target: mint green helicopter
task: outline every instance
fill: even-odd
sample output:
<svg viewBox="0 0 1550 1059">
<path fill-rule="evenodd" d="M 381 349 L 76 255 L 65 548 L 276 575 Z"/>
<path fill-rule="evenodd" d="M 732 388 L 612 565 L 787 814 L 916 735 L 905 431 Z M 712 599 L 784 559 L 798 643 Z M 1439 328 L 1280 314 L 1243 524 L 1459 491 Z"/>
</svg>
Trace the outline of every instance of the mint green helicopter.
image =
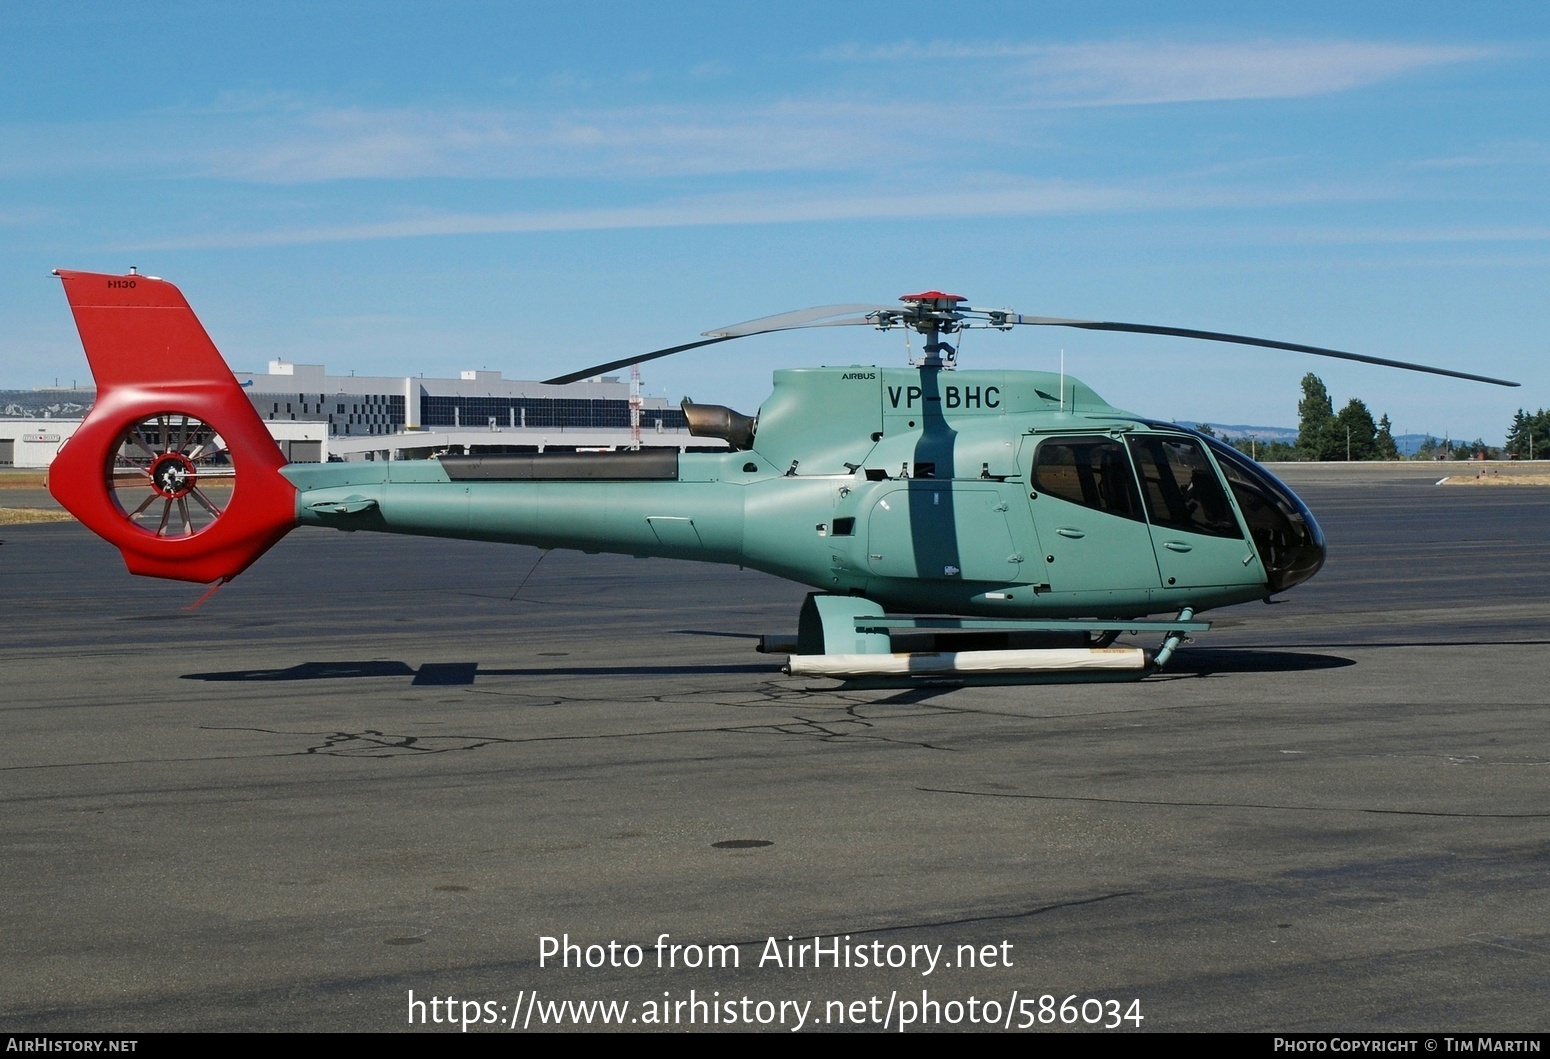
<svg viewBox="0 0 1550 1059">
<path fill-rule="evenodd" d="M 795 636 L 765 637 L 763 649 L 790 655 L 789 672 L 857 681 L 1134 679 L 1163 666 L 1186 636 L 1209 628 L 1202 611 L 1276 596 L 1311 578 L 1325 561 L 1326 542 L 1308 506 L 1266 469 L 1218 440 L 1113 407 L 1082 381 L 1052 372 L 958 370 L 954 336 L 971 327 L 1051 326 L 1175 336 L 1288 350 L 1508 386 L 1505 380 L 1327 349 L 1208 331 L 1032 316 L 967 306 L 961 296 L 934 291 L 905 295 L 898 306 L 846 305 L 799 311 L 706 332 L 701 340 L 593 366 L 547 381 L 560 384 L 734 338 L 807 327 L 907 328 L 923 337 L 921 359 L 903 367 L 843 366 L 776 370 L 773 392 L 754 415 L 684 400 L 690 433 L 725 443 L 726 450 L 506 453 L 364 463 L 287 464 L 177 288 L 153 277 L 60 272 L 100 391 L 93 413 L 55 461 L 49 488 L 85 524 L 120 548 L 131 572 L 209 583 L 231 580 L 295 525 L 480 540 L 731 564 L 809 585 Z M 1156 651 L 1110 646 L 1125 630 L 1163 635 Z M 228 500 L 208 489 L 221 476 L 236 480 Z"/>
</svg>

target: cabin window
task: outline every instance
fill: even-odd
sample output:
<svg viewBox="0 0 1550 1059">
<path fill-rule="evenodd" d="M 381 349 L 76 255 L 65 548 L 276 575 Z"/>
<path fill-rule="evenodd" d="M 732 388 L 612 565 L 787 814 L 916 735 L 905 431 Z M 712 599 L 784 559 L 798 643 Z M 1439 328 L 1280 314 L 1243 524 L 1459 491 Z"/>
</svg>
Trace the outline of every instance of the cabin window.
<svg viewBox="0 0 1550 1059">
<path fill-rule="evenodd" d="M 1057 438 L 1044 441 L 1038 448 L 1034 473 L 1035 491 L 1106 513 L 1139 521 L 1143 520 L 1141 502 L 1124 446 L 1111 438 Z"/>
<path fill-rule="evenodd" d="M 1192 438 L 1155 435 L 1129 435 L 1128 442 L 1142 481 L 1148 518 L 1156 526 L 1226 538 L 1242 538 L 1242 532 L 1217 472 L 1199 443 Z"/>
</svg>

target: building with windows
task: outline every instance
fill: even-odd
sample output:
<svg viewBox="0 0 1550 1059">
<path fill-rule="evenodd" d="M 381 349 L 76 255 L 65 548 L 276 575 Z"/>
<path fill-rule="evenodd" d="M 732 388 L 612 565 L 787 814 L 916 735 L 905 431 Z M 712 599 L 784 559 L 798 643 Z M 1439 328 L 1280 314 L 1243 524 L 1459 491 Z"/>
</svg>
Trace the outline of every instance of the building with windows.
<svg viewBox="0 0 1550 1059">
<path fill-rule="evenodd" d="M 500 371 L 474 370 L 461 372 L 459 379 L 328 375 L 324 366 L 273 360 L 267 373 L 234 372 L 239 383 L 249 390 L 254 405 L 267 421 L 325 421 L 330 437 L 371 436 L 431 428 L 540 429 L 549 431 L 623 429 L 631 427 L 629 385 L 613 376 L 560 386 L 530 381 L 504 379 Z M 684 414 L 660 397 L 642 397 L 642 431 L 685 432 Z"/>
<path fill-rule="evenodd" d="M 317 462 L 326 460 L 424 458 L 439 452 L 545 451 L 628 447 L 632 444 L 630 384 L 612 376 L 562 386 L 503 378 L 499 371 L 466 370 L 457 378 L 329 375 L 324 366 L 272 360 L 266 372 L 233 372 L 286 456 L 292 462 Z M 88 388 L 7 393 L 11 399 L 0 410 L 0 466 L 45 467 L 81 421 L 96 394 Z M 683 412 L 660 397 L 640 398 L 640 442 L 643 447 L 724 448 L 722 441 L 690 437 Z"/>
</svg>

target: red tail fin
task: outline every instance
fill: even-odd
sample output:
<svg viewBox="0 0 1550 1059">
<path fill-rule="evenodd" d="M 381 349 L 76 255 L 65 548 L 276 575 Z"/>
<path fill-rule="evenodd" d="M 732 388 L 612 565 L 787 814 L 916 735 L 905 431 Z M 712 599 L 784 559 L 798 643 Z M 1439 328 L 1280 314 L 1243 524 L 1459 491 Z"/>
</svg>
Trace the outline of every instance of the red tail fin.
<svg viewBox="0 0 1550 1059">
<path fill-rule="evenodd" d="M 286 460 L 179 290 L 171 284 L 151 277 L 59 271 L 98 387 L 93 411 L 54 460 L 48 476 L 53 496 L 93 531 L 119 548 L 132 573 L 206 583 L 235 577 L 295 525 L 295 488 L 278 473 Z"/>
</svg>

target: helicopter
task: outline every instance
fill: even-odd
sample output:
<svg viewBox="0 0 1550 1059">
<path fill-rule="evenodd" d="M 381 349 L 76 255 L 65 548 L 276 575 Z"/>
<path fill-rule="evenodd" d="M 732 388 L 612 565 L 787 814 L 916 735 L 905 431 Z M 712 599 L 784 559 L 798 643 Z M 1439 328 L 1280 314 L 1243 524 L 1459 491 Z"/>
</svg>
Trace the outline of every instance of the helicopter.
<svg viewBox="0 0 1550 1059">
<path fill-rule="evenodd" d="M 808 585 L 795 636 L 765 636 L 760 650 L 789 655 L 788 673 L 851 680 L 1131 680 L 1159 670 L 1188 635 L 1210 629 L 1200 612 L 1278 595 L 1314 577 L 1326 559 L 1326 542 L 1309 507 L 1267 469 L 1214 438 L 1113 407 L 1088 385 L 1062 372 L 958 369 L 954 337 L 969 329 L 1050 326 L 1173 336 L 1294 351 L 1507 386 L 1506 380 L 1335 350 L 1210 331 L 1041 316 L 972 307 L 963 296 L 933 290 L 903 296 L 898 305 L 832 304 L 703 332 L 702 339 L 581 369 L 546 381 L 558 384 L 732 339 L 799 328 L 857 326 L 919 334 L 923 355 L 902 367 L 854 365 L 776 370 L 771 395 L 753 415 L 683 399 L 690 434 L 723 442 L 725 450 L 506 453 L 360 463 L 289 464 L 178 288 L 159 277 L 58 271 L 99 390 L 95 407 L 52 463 L 48 488 L 83 524 L 117 547 L 133 574 L 219 585 L 232 580 L 297 525 L 444 537 L 735 564 Z M 1111 645 L 1126 630 L 1163 634 L 1156 651 Z"/>
</svg>

